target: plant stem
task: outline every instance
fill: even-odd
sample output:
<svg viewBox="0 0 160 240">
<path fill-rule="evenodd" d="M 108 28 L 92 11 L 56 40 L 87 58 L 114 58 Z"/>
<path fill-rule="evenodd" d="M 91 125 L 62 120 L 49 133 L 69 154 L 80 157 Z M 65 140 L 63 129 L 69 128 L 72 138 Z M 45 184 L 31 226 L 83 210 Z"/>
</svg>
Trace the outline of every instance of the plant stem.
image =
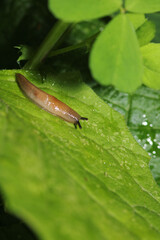
<svg viewBox="0 0 160 240">
<path fill-rule="evenodd" d="M 126 119 L 126 124 L 129 126 L 131 114 L 132 107 L 133 95 L 131 94 L 129 94 L 129 106 Z"/>
<path fill-rule="evenodd" d="M 59 55 L 65 53 L 72 51 L 73 51 L 80 48 L 85 47 L 88 49 L 89 49 L 92 43 L 95 39 L 98 36 L 99 32 L 95 34 L 89 38 L 82 42 L 68 47 L 63 48 L 56 50 L 51 51 L 47 57 L 51 57 Z"/>
<path fill-rule="evenodd" d="M 56 45 L 59 39 L 60 39 L 67 29 L 71 24 L 69 23 L 65 23 L 61 21 L 58 21 L 53 27 L 48 34 L 44 40 L 41 44 L 34 56 L 27 62 L 23 68 L 24 69 L 34 69 L 38 67 L 38 66 L 41 62 L 46 56 L 51 49 Z"/>
<path fill-rule="evenodd" d="M 73 23 L 71 24 L 70 24 L 64 33 L 60 38 L 56 44 L 55 43 L 54 49 L 58 49 L 61 44 L 63 43 L 64 39 L 66 39 L 66 38 L 75 26 L 77 23 Z"/>
</svg>

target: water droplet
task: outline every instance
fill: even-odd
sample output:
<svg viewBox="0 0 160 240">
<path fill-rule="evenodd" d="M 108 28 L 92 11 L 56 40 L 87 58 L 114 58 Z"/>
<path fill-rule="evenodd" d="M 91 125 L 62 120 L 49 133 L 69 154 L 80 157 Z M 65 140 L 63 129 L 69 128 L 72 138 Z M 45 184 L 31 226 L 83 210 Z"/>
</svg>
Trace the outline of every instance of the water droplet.
<svg viewBox="0 0 160 240">
<path fill-rule="evenodd" d="M 117 175 L 117 179 L 120 179 L 118 180 L 122 179 L 122 176 L 121 175 Z"/>
<path fill-rule="evenodd" d="M 145 163 L 141 163 L 143 164 L 140 164 L 141 168 L 144 168 L 146 166 Z"/>
<path fill-rule="evenodd" d="M 147 139 L 147 143 L 148 141 L 150 145 L 153 145 L 153 143 L 151 139 L 151 137 L 150 137 L 148 138 Z"/>
<path fill-rule="evenodd" d="M 146 121 L 142 122 L 143 127 L 144 126 L 147 126 L 148 125 L 147 121 Z"/>
</svg>

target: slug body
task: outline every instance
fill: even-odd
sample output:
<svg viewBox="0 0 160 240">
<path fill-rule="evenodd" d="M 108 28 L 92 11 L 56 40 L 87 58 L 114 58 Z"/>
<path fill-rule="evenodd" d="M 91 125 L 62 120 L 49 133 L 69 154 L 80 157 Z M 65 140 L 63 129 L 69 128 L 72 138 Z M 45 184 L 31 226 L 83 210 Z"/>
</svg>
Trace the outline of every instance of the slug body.
<svg viewBox="0 0 160 240">
<path fill-rule="evenodd" d="M 79 120 L 89 120 L 86 118 L 81 117 L 76 111 L 75 111 L 67 105 L 59 100 L 55 97 L 43 91 L 34 85 L 29 81 L 21 74 L 17 73 L 16 76 L 16 80 L 20 88 L 25 95 L 33 102 L 46 111 L 52 114 L 53 115 L 57 116 L 66 121 L 74 124 L 76 128 L 77 124 L 78 124 L 79 128 L 82 128 L 80 124 Z"/>
</svg>

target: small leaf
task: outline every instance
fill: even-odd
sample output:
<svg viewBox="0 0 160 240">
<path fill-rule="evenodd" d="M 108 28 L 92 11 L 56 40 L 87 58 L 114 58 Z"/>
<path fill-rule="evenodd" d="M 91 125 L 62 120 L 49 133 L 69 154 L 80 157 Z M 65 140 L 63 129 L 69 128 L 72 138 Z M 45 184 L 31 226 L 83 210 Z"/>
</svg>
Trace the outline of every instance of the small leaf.
<svg viewBox="0 0 160 240">
<path fill-rule="evenodd" d="M 90 66 L 92 73 L 94 77 L 100 84 L 105 85 L 112 84 L 119 90 L 128 92 L 132 92 L 141 85 L 142 73 L 142 65 L 138 43 L 136 35 L 130 22 L 127 16 L 121 14 L 116 17 L 110 22 L 102 33 L 98 37 L 93 46 L 92 51 L 90 57 Z"/>
<path fill-rule="evenodd" d="M 160 29 L 159 25 L 160 21 L 160 14 L 158 13 L 154 13 L 152 14 L 147 14 L 148 21 L 149 19 L 150 21 L 151 19 L 152 23 L 153 21 L 156 27 L 156 34 L 153 40 L 153 42 L 159 43 L 160 41 Z"/>
<path fill-rule="evenodd" d="M 160 44 L 156 43 L 150 43 L 150 44 L 143 46 L 141 49 L 142 54 L 143 58 L 144 70 L 143 83 L 148 86 L 154 89 L 159 90 L 160 88 L 160 51 Z"/>
<path fill-rule="evenodd" d="M 138 13 L 149 13 L 156 12 L 160 11 L 160 1 L 158 0 L 126 0 L 125 3 L 125 8 L 129 11 L 137 12 Z"/>
<path fill-rule="evenodd" d="M 21 54 L 17 60 L 17 62 L 19 65 L 21 61 L 30 59 L 33 55 L 34 53 L 33 47 L 32 49 L 31 47 L 24 45 L 20 45 L 22 46 L 16 46 L 15 48 L 19 49 L 19 51 Z"/>
<path fill-rule="evenodd" d="M 51 11 L 56 17 L 68 22 L 80 21 L 98 18 L 101 17 L 108 15 L 116 11 L 121 7 L 122 1 L 120 0 L 70 0 L 49 0 L 49 7 Z"/>
<path fill-rule="evenodd" d="M 140 47 L 141 46 L 148 44 L 155 36 L 156 29 L 155 28 L 155 24 L 151 21 L 147 21 L 139 28 L 138 28 L 136 32 Z"/>
<path fill-rule="evenodd" d="M 126 13 L 128 14 L 126 14 L 129 19 L 132 23 L 135 29 L 139 28 L 147 19 L 146 19 L 144 14 Z"/>
</svg>

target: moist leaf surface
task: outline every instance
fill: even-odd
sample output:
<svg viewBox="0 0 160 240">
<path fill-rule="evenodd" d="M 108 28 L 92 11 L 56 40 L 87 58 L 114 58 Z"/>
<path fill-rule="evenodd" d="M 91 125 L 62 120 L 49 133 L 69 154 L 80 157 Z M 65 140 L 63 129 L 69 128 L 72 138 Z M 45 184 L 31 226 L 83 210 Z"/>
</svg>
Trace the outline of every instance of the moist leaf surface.
<svg viewBox="0 0 160 240">
<path fill-rule="evenodd" d="M 80 76 L 76 73 L 66 73 L 59 75 L 48 75 L 44 81 L 39 74 L 23 71 L 19 71 L 37 86 L 55 96 L 66 103 L 83 116 L 89 118 L 88 122 L 82 122 L 82 130 L 76 130 L 72 125 L 53 116 L 39 108 L 23 96 L 15 81 L 15 71 L 0 71 L 0 153 L 1 157 L 0 166 L 0 182 L 1 188 L 5 195 L 7 207 L 10 211 L 23 218 L 41 239 L 82 239 L 108 239 L 160 239 L 160 190 L 153 179 L 148 166 L 149 158 L 147 154 L 136 142 L 127 129 L 123 117 L 108 106 L 87 86 L 81 82 Z"/>
</svg>

